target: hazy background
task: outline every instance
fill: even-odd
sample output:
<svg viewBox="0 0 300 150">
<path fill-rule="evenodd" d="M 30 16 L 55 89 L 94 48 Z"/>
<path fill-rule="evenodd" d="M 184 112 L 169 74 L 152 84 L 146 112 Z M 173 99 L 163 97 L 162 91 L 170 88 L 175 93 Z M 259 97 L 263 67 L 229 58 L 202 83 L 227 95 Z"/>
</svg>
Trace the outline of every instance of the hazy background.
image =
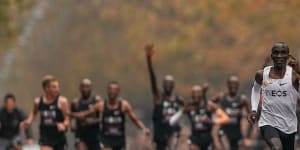
<svg viewBox="0 0 300 150">
<path fill-rule="evenodd" d="M 275 0 L 271 2 L 267 0 L 229 0 L 223 1 L 197 0 L 80 0 L 0 0 L 0 97 L 10 90 L 16 93 L 18 98 L 18 105 L 29 111 L 34 97 L 42 94 L 40 81 L 43 75 L 54 74 L 61 82 L 62 94 L 72 99 L 78 95 L 78 83 L 83 77 L 90 77 L 94 83 L 95 92 L 104 96 L 106 84 L 111 80 L 118 80 L 122 87 L 122 96 L 128 99 L 134 106 L 140 117 L 150 128 L 152 108 L 150 91 L 143 44 L 154 43 L 157 50 L 154 60 L 155 67 L 161 86 L 161 80 L 164 74 L 173 74 L 176 79 L 176 91 L 188 98 L 191 85 L 208 81 L 211 85 L 209 97 L 225 89 L 225 81 L 229 74 L 238 74 L 241 79 L 241 93 L 249 93 L 255 71 L 261 67 L 273 43 L 279 41 L 284 41 L 288 43 L 293 55 L 300 59 L 299 43 L 300 27 L 300 0 Z M 129 132 L 134 138 L 135 136 L 130 128 Z"/>
</svg>

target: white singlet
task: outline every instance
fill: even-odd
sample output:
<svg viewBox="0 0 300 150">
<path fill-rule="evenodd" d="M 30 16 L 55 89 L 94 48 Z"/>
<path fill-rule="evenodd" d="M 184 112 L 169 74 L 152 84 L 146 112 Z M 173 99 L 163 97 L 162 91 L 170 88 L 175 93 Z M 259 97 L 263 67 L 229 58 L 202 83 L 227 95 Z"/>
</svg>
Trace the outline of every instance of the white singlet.
<svg viewBox="0 0 300 150">
<path fill-rule="evenodd" d="M 293 69 L 287 65 L 285 76 L 281 79 L 272 79 L 269 74 L 272 66 L 264 67 L 263 77 L 262 92 L 262 107 L 261 116 L 259 122 L 259 127 L 268 125 L 273 127 L 287 134 L 291 134 L 297 132 L 297 118 L 296 113 L 297 99 L 299 95 L 298 91 L 294 88 L 292 80 Z"/>
</svg>

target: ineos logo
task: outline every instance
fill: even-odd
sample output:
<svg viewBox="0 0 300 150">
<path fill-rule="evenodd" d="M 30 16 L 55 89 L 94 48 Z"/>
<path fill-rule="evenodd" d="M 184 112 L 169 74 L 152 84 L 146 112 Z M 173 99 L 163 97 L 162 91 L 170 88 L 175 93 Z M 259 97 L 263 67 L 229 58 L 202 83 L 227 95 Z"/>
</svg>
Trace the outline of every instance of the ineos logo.
<svg viewBox="0 0 300 150">
<path fill-rule="evenodd" d="M 280 96 L 285 97 L 287 96 L 287 91 L 283 91 L 277 90 L 279 91 L 273 90 L 265 90 L 264 92 L 266 96 L 277 97 L 282 97 Z"/>
</svg>

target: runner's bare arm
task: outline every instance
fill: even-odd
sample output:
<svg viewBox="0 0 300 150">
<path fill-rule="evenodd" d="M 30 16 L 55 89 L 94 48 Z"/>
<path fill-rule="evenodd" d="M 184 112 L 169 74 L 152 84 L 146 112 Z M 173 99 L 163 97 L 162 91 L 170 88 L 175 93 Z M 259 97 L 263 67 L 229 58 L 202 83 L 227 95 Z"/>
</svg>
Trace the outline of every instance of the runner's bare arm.
<svg viewBox="0 0 300 150">
<path fill-rule="evenodd" d="M 38 107 L 40 100 L 40 98 L 35 98 L 37 99 L 34 99 L 33 109 L 32 110 L 28 116 L 27 121 L 26 119 L 26 123 L 30 124 L 28 125 L 32 124 L 32 123 L 36 117 L 38 113 Z"/>
<path fill-rule="evenodd" d="M 137 127 L 145 132 L 148 132 L 149 131 L 145 126 L 142 121 L 137 118 L 137 116 L 133 110 L 132 106 L 125 100 L 122 101 L 124 107 L 124 111 L 127 112 L 127 113 L 129 117 L 132 121 Z"/>
<path fill-rule="evenodd" d="M 263 70 L 258 70 L 256 73 L 255 77 L 255 81 L 260 85 L 264 84 L 262 83 L 263 81 Z"/>
<path fill-rule="evenodd" d="M 157 81 L 153 66 L 152 61 L 152 57 L 154 54 L 154 47 L 151 43 L 150 45 L 146 45 L 145 48 L 147 60 L 147 64 L 150 77 L 151 88 L 153 96 L 153 100 L 155 104 L 159 104 L 160 102 L 160 97 L 159 90 L 157 85 Z"/>
<path fill-rule="evenodd" d="M 207 95 L 209 88 L 209 83 L 205 83 L 201 86 L 203 86 L 203 97 L 206 101 L 207 99 Z"/>
<path fill-rule="evenodd" d="M 248 114 L 249 113 L 251 112 L 250 103 L 249 104 L 250 100 L 249 99 L 246 95 L 242 94 L 241 97 L 241 101 L 243 106 L 243 110 L 244 108 Z"/>
<path fill-rule="evenodd" d="M 93 124 L 98 123 L 102 120 L 99 118 L 92 117 L 90 118 L 85 119 L 85 122 L 88 124 Z M 97 101 L 94 105 L 94 106 L 98 104 L 99 104 L 99 107 L 96 113 L 99 113 L 99 110 L 103 110 L 102 109 L 103 104 L 102 106 L 103 102 L 103 101 L 101 97 L 96 98 Z"/>
<path fill-rule="evenodd" d="M 71 113 L 77 112 L 78 104 L 78 99 L 77 98 L 75 99 L 71 102 Z M 73 132 L 77 130 L 77 126 L 76 119 L 71 117 L 70 119 L 71 119 L 70 125 L 71 123 L 71 129 Z"/>
<path fill-rule="evenodd" d="M 59 106 L 63 113 L 64 117 L 63 125 L 66 127 L 68 127 L 70 123 L 70 116 L 69 118 L 70 110 L 69 103 L 67 99 L 68 98 L 62 97 L 60 97 L 59 102 Z"/>
<path fill-rule="evenodd" d="M 229 122 L 229 118 L 227 114 L 219 107 L 214 103 L 210 101 L 208 101 L 208 110 L 214 113 L 216 117 L 216 120 L 215 118 L 214 123 L 212 131 L 213 143 L 216 150 L 221 150 L 222 148 L 221 140 L 220 139 L 219 132 L 220 126 Z"/>
<path fill-rule="evenodd" d="M 240 124 L 241 122 L 241 131 L 243 139 L 247 139 L 248 132 L 249 128 L 249 125 L 247 119 L 247 114 L 251 112 L 251 110 L 249 102 L 250 101 L 246 95 L 242 94 L 241 97 L 242 107 L 243 105 L 242 112 L 242 118 Z"/>
<path fill-rule="evenodd" d="M 98 112 L 96 111 L 103 112 L 103 103 L 101 102 L 99 102 L 96 104 L 88 110 L 87 110 L 83 112 L 79 112 L 71 113 L 71 117 L 82 120 L 85 118 L 86 118 L 86 116 L 92 115 L 96 113 Z"/>
<path fill-rule="evenodd" d="M 222 125 L 228 123 L 230 121 L 228 115 L 219 107 L 214 103 L 210 101 L 208 101 L 208 107 L 209 111 L 210 111 L 214 113 L 216 117 L 214 121 L 214 124 L 218 125 Z"/>
<path fill-rule="evenodd" d="M 34 100 L 33 107 L 26 120 L 22 121 L 19 125 L 19 128 L 23 130 L 26 130 L 32 123 L 36 117 L 38 113 L 38 107 L 40 99 L 41 98 L 35 98 Z"/>
</svg>

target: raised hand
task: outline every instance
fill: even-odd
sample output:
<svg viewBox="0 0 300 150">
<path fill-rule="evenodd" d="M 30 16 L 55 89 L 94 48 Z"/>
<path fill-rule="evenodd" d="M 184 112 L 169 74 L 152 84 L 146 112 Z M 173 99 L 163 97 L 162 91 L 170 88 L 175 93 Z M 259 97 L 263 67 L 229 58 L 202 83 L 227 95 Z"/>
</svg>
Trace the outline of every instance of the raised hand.
<svg viewBox="0 0 300 150">
<path fill-rule="evenodd" d="M 299 63 L 296 58 L 291 55 L 289 55 L 288 64 L 290 66 L 298 73 L 300 73 Z"/>
<path fill-rule="evenodd" d="M 147 46 L 146 44 L 144 48 L 146 52 L 146 56 L 148 57 L 152 57 L 153 56 L 155 52 L 154 49 L 154 45 L 152 44 L 147 44 Z"/>
<path fill-rule="evenodd" d="M 207 82 L 202 85 L 204 90 L 208 90 L 209 88 L 209 83 Z"/>
</svg>

